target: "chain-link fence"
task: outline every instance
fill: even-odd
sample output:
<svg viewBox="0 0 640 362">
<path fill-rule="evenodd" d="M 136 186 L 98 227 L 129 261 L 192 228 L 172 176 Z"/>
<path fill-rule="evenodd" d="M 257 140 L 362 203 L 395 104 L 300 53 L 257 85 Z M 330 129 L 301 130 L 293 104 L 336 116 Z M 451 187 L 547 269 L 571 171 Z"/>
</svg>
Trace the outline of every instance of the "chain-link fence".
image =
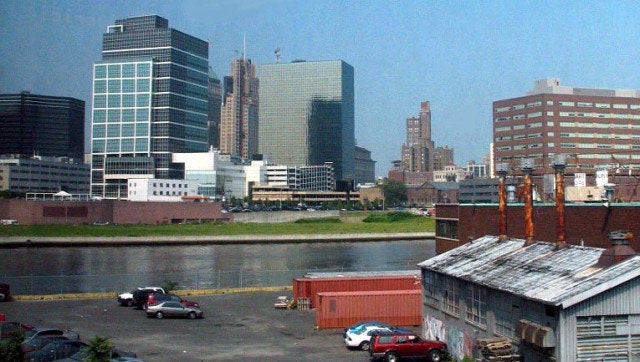
<svg viewBox="0 0 640 362">
<path fill-rule="evenodd" d="M 175 290 L 186 289 L 190 290 L 286 286 L 292 286 L 292 279 L 304 277 L 308 273 L 331 272 L 357 272 L 362 270 L 344 268 L 327 269 L 283 270 L 249 269 L 227 270 L 203 269 L 197 270 L 190 274 L 114 274 L 80 275 L 40 276 L 2 277 L 3 281 L 11 284 L 11 291 L 13 295 L 37 295 L 100 292 L 122 292 L 140 286 L 162 286 L 172 283 L 176 284 Z"/>
</svg>

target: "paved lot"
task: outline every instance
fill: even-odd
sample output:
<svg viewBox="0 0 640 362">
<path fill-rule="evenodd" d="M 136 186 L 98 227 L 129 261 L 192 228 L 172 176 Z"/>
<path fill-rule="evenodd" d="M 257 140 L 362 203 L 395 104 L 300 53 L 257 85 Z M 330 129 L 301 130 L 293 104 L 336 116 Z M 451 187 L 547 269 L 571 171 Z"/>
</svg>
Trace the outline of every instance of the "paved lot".
<svg viewBox="0 0 640 362">
<path fill-rule="evenodd" d="M 113 299 L 38 301 L 14 301 L 0 304 L 0 314 L 6 314 L 6 321 L 20 321 L 24 323 L 77 330 L 85 341 L 97 335 L 109 337 L 118 348 L 135 352 L 146 361 L 357 361 L 368 361 L 368 354 L 363 351 L 345 349 L 341 330 L 315 330 L 315 312 L 311 310 L 290 310 L 274 309 L 273 303 L 278 295 L 290 295 L 290 291 L 282 292 L 276 291 L 226 294 L 206 296 L 190 296 L 185 298 L 200 303 L 204 312 L 204 320 L 147 318 L 144 311 L 121 306 Z"/>
</svg>

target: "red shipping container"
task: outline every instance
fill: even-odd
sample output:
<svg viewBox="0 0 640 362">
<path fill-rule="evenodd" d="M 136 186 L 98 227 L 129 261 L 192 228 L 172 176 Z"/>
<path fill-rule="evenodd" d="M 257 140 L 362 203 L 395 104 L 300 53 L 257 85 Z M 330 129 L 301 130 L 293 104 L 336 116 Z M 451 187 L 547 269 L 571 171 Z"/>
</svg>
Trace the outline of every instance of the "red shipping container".
<svg viewBox="0 0 640 362">
<path fill-rule="evenodd" d="M 421 290 L 421 283 L 418 275 L 401 275 L 399 276 L 383 276 L 361 277 L 343 277 L 321 278 L 297 278 L 293 279 L 293 297 L 295 301 L 299 298 L 311 298 L 311 308 L 315 308 L 318 303 L 318 293 L 331 292 L 377 291 L 396 290 Z"/>
<path fill-rule="evenodd" d="M 343 328 L 362 321 L 373 320 L 386 322 L 396 326 L 416 326 L 421 325 L 422 318 L 421 313 L 421 290 L 391 290 L 387 291 L 330 292 L 317 294 L 319 301 L 316 308 L 316 326 L 321 329 L 336 328 Z"/>
</svg>

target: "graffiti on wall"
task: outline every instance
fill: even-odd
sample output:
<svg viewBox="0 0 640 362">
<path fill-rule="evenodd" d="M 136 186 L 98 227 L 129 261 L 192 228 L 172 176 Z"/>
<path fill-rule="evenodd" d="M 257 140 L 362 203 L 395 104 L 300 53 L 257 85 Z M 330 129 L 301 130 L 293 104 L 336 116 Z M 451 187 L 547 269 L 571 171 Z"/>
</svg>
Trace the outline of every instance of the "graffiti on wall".
<svg viewBox="0 0 640 362">
<path fill-rule="evenodd" d="M 426 339 L 438 340 L 445 341 L 448 346 L 449 352 L 452 358 L 459 361 L 463 360 L 467 356 L 474 356 L 474 341 L 464 330 L 453 326 L 448 327 L 440 320 L 431 316 L 427 315 L 423 319 L 423 334 Z"/>
</svg>

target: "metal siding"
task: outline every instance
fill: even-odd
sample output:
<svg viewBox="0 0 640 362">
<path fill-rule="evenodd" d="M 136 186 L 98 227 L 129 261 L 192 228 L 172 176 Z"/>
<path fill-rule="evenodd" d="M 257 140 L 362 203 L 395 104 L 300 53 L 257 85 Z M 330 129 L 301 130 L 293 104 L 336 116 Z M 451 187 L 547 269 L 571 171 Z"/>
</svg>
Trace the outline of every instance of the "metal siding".
<svg viewBox="0 0 640 362">
<path fill-rule="evenodd" d="M 620 285 L 605 292 L 588 299 L 575 306 L 575 316 L 581 316 L 604 315 L 615 315 L 640 314 L 640 279 L 636 278 L 626 283 Z"/>
<path fill-rule="evenodd" d="M 344 292 L 367 291 L 406 290 L 420 290 L 421 286 L 420 282 L 414 275 L 408 275 L 404 276 L 395 276 L 385 277 L 379 276 L 375 277 L 343 278 L 302 278 L 294 279 L 293 298 L 311 298 L 311 308 L 316 308 L 319 302 L 318 294 L 328 292 Z"/>
<path fill-rule="evenodd" d="M 390 291 L 331 292 L 318 294 L 319 301 L 316 308 L 316 326 L 321 329 L 332 328 L 342 328 L 366 320 L 380 320 L 398 326 L 415 326 L 420 325 L 422 320 L 421 311 L 421 290 L 392 290 Z"/>
</svg>

